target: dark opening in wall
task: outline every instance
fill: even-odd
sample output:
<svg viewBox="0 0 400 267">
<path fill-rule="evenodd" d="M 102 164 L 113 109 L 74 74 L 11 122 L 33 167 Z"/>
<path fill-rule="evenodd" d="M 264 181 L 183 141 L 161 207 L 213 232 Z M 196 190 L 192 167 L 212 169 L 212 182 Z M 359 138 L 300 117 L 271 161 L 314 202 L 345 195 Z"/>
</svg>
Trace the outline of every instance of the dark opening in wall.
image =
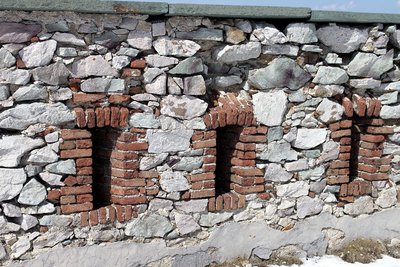
<svg viewBox="0 0 400 267">
<path fill-rule="evenodd" d="M 92 130 L 93 150 L 93 204 L 95 209 L 106 206 L 111 204 L 111 154 L 115 147 L 120 131 L 110 127 L 103 128 L 97 128 Z"/>
<path fill-rule="evenodd" d="M 233 158 L 235 157 L 237 153 L 236 146 L 239 141 L 241 130 L 242 132 L 243 127 L 235 126 L 227 126 L 225 127 L 217 128 L 217 156 L 215 185 L 216 189 L 216 196 L 221 195 L 225 193 L 231 192 L 233 189 L 232 177 L 233 178 L 232 168 L 234 164 Z"/>
</svg>

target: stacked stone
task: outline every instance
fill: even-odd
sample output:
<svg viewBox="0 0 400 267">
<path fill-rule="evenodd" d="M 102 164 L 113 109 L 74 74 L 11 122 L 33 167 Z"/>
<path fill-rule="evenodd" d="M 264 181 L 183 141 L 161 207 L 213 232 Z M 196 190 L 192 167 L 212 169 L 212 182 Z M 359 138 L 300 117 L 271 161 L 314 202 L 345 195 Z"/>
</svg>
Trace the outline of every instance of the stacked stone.
<svg viewBox="0 0 400 267">
<path fill-rule="evenodd" d="M 18 22 L 0 22 L 0 128 L 3 134 L 0 140 L 0 232 L 9 252 L 0 257 L 18 258 L 30 251 L 67 243 L 87 242 L 86 230 L 93 226 L 113 228 L 98 240 L 107 241 L 129 237 L 174 239 L 208 235 L 214 226 L 232 219 L 237 221 L 264 220 L 277 229 L 290 229 L 298 221 L 325 211 L 337 216 L 366 214 L 396 205 L 400 170 L 400 131 L 396 120 L 400 118 L 398 95 L 400 72 L 394 63 L 399 47 L 399 32 L 394 26 L 354 27 L 333 24 L 291 23 L 282 31 L 267 22 L 238 19 L 223 20 L 195 17 L 155 17 L 151 16 L 41 13 L 1 12 L 0 17 Z M 224 126 L 233 137 L 227 142 L 233 156 L 225 167 L 230 175 L 228 192 L 218 195 L 218 133 Z M 19 233 L 20 229 L 30 232 L 31 237 L 19 236 L 16 242 L 8 233 Z M 96 192 L 109 196 L 99 207 L 96 202 Z M 353 143 L 359 144 L 359 155 L 352 159 Z M 357 165 L 357 174 L 351 171 Z M 366 131 L 357 132 L 359 126 Z"/>
</svg>

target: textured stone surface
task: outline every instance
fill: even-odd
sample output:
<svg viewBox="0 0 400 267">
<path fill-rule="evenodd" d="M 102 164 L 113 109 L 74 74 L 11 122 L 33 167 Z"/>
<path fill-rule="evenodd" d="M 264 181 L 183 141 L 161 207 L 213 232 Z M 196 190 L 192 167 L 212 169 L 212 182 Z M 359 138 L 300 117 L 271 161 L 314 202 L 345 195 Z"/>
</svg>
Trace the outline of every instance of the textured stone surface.
<svg viewBox="0 0 400 267">
<path fill-rule="evenodd" d="M 31 38 L 36 35 L 42 30 L 42 26 L 38 24 L 28 24 L 9 22 L 1 22 L 0 25 L 0 43 L 24 43 L 30 41 Z"/>
<path fill-rule="evenodd" d="M 61 103 L 48 104 L 46 103 L 32 103 L 30 104 L 21 104 L 2 112 L 0 115 L 0 128 L 7 129 L 23 130 L 27 128 L 27 127 L 36 123 L 42 123 L 48 125 L 61 125 L 65 124 L 74 120 L 75 118 L 73 114 L 68 107 Z"/>
<path fill-rule="evenodd" d="M 26 231 L 36 226 L 39 222 L 37 218 L 31 215 L 27 214 L 23 214 L 22 217 L 21 217 L 17 220 L 23 230 Z"/>
<path fill-rule="evenodd" d="M 194 200 L 185 201 L 175 202 L 174 204 L 175 208 L 180 211 L 187 213 L 196 213 L 203 212 L 207 210 L 208 200 L 206 199 L 198 199 Z"/>
<path fill-rule="evenodd" d="M 1 70 L 0 71 L 0 82 L 8 84 L 22 85 L 26 85 L 29 81 L 31 77 L 31 73 L 29 71 L 20 69 L 11 70 L 7 69 L 3 69 Z"/>
<path fill-rule="evenodd" d="M 206 91 L 206 85 L 204 79 L 202 75 L 195 75 L 197 76 L 193 76 L 185 78 L 184 77 L 184 82 L 183 93 L 186 95 L 191 95 L 198 96 L 205 95 Z"/>
<path fill-rule="evenodd" d="M 201 47 L 196 43 L 192 41 L 188 40 L 177 40 L 166 38 L 160 38 L 153 42 L 153 45 L 156 51 L 162 56 L 169 56 L 190 57 L 194 55 Z"/>
<path fill-rule="evenodd" d="M 53 39 L 60 43 L 69 45 L 80 46 L 85 46 L 86 44 L 84 40 L 82 39 L 77 38 L 76 36 L 70 33 L 63 33 L 57 32 L 52 36 L 52 40 Z"/>
<path fill-rule="evenodd" d="M 140 218 L 134 220 L 127 224 L 125 231 L 126 236 L 133 236 L 149 238 L 154 237 L 164 237 L 167 233 L 171 231 L 173 227 L 168 218 L 155 214 L 147 215 Z"/>
<path fill-rule="evenodd" d="M 253 100 L 254 114 L 257 121 L 258 122 L 268 126 L 278 126 L 282 123 L 284 115 L 287 109 L 286 105 L 288 102 L 286 94 L 282 90 L 277 92 L 273 92 L 269 93 L 260 92 L 254 95 L 253 96 Z"/>
<path fill-rule="evenodd" d="M 255 58 L 259 57 L 261 53 L 261 44 L 258 42 L 249 42 L 249 43 L 242 45 L 235 45 L 231 46 L 227 45 L 220 51 L 216 54 L 216 59 L 220 62 L 226 63 L 230 63 L 244 61 Z"/>
<path fill-rule="evenodd" d="M 26 101 L 38 100 L 38 101 L 42 100 L 46 100 L 48 97 L 48 93 L 45 87 L 38 85 L 32 84 L 30 85 L 21 87 L 12 95 L 13 99 L 17 102 Z"/>
<path fill-rule="evenodd" d="M 90 76 L 116 76 L 117 74 L 116 70 L 111 67 L 110 63 L 105 60 L 101 55 L 97 55 L 93 56 L 89 56 L 83 59 L 77 61 L 73 63 L 72 67 L 72 71 L 73 75 L 80 78 L 84 78 Z"/>
<path fill-rule="evenodd" d="M 0 50 L 0 69 L 12 67 L 16 62 L 16 60 L 14 56 L 8 50 L 3 47 Z"/>
<path fill-rule="evenodd" d="M 21 217 L 22 215 L 20 207 L 17 206 L 9 203 L 5 203 L 1 204 L 1 206 L 3 209 L 3 213 L 8 217 L 13 217 L 13 218 L 17 217 Z M 21 188 L 22 190 L 22 187 Z"/>
<path fill-rule="evenodd" d="M 330 123 L 338 121 L 342 119 L 342 116 L 344 112 L 344 107 L 339 104 L 326 98 L 324 98 L 320 104 L 318 106 L 316 110 L 317 111 L 319 115 L 319 119 L 325 123 Z"/>
<path fill-rule="evenodd" d="M 148 50 L 152 48 L 152 36 L 151 32 L 133 31 L 131 31 L 128 36 L 127 41 L 129 44 L 131 46 L 140 50 Z"/>
<path fill-rule="evenodd" d="M 281 44 L 270 44 L 272 45 L 267 45 L 263 46 L 262 51 L 263 54 L 278 55 L 297 56 L 299 49 L 297 46 L 285 44 L 279 45 Z"/>
<path fill-rule="evenodd" d="M 305 217 L 313 215 L 318 214 L 322 211 L 323 206 L 323 202 L 321 199 L 315 198 L 311 198 L 307 196 L 303 196 L 298 199 L 296 205 L 297 212 L 297 216 L 300 218 L 305 218 Z"/>
<path fill-rule="evenodd" d="M 284 32 L 290 43 L 291 42 L 300 43 L 300 44 L 313 43 L 318 41 L 318 39 L 316 35 L 316 29 L 314 24 L 302 23 L 291 23 L 286 27 L 285 32 Z"/>
<path fill-rule="evenodd" d="M 201 59 L 201 58 L 190 57 L 190 58 L 185 59 L 180 62 L 173 68 L 168 72 L 171 74 L 175 74 L 173 75 L 180 74 L 184 74 L 188 75 L 203 72 L 203 63 Z"/>
<path fill-rule="evenodd" d="M 161 125 L 159 119 L 156 118 L 154 114 L 148 113 L 136 113 L 130 116 L 129 122 L 130 126 L 134 127 L 143 128 L 159 128 Z"/>
<path fill-rule="evenodd" d="M 147 84 L 146 83 L 145 89 L 147 93 L 159 95 L 165 95 L 167 90 L 167 75 L 163 74 L 154 79 L 151 83 Z"/>
<path fill-rule="evenodd" d="M 52 173 L 61 174 L 76 174 L 76 168 L 75 161 L 71 159 L 67 160 L 59 161 L 58 162 L 46 165 L 45 170 L 46 170 Z"/>
<path fill-rule="evenodd" d="M 310 149 L 315 147 L 325 142 L 325 141 L 327 134 L 327 130 L 325 129 L 315 129 L 299 128 L 297 132 L 297 136 L 293 144 L 294 147 L 301 149 Z"/>
<path fill-rule="evenodd" d="M 23 169 L 22 168 L 16 169 L 12 169 L 0 168 L 0 201 L 9 200 L 10 200 L 17 196 L 21 191 L 26 180 L 26 175 Z"/>
<path fill-rule="evenodd" d="M 211 227 L 215 225 L 223 222 L 226 221 L 232 217 L 233 213 L 229 212 L 225 212 L 221 213 L 212 213 L 202 214 L 200 218 L 199 223 L 202 226 L 207 227 Z"/>
<path fill-rule="evenodd" d="M 357 53 L 353 60 L 349 63 L 347 72 L 350 76 L 365 77 L 371 77 L 375 79 L 379 79 L 381 75 L 389 70 L 393 67 L 393 57 L 394 51 L 390 50 L 386 55 L 379 56 L 379 57 L 374 54 L 370 53 L 363 53 L 361 52 Z"/>
<path fill-rule="evenodd" d="M 197 231 L 201 229 L 201 228 L 193 218 L 192 216 L 184 214 L 178 213 L 176 213 L 175 216 L 175 220 L 177 228 L 180 234 L 183 235 L 189 234 Z"/>
<path fill-rule="evenodd" d="M 188 181 L 182 173 L 182 172 L 175 171 L 177 172 L 168 171 L 164 172 L 160 175 L 160 185 L 163 190 L 169 193 L 174 192 L 185 191 L 191 188 Z"/>
<path fill-rule="evenodd" d="M 317 30 L 317 36 L 320 41 L 325 45 L 332 49 L 333 52 L 342 53 L 349 53 L 354 51 L 358 49 L 361 44 L 365 43 L 368 37 L 368 28 L 359 28 L 344 26 L 330 25 L 328 26 L 323 26 Z"/>
<path fill-rule="evenodd" d="M 297 152 L 291 149 L 291 147 L 290 143 L 283 141 L 285 142 L 270 142 L 265 150 L 260 153 L 258 157 L 259 158 L 263 160 L 267 160 L 270 162 L 275 162 L 290 161 L 297 160 Z"/>
<path fill-rule="evenodd" d="M 149 145 L 148 152 L 151 153 L 158 153 L 169 152 L 184 151 L 189 148 L 190 142 L 190 138 L 192 137 L 193 131 L 191 130 L 183 130 L 161 131 L 156 131 L 148 130 L 147 135 Z"/>
<path fill-rule="evenodd" d="M 18 202 L 21 204 L 28 205 L 37 205 L 44 201 L 46 199 L 47 193 L 46 188 L 40 183 L 35 179 L 31 179 L 29 182 L 24 185 L 18 198 Z"/>
<path fill-rule="evenodd" d="M 348 76 L 345 70 L 342 69 L 337 67 L 330 67 L 323 66 L 319 67 L 316 75 L 312 82 L 314 83 L 327 84 L 342 84 L 347 82 L 349 77 Z"/>
<path fill-rule="evenodd" d="M 308 183 L 307 183 L 303 181 L 300 181 L 296 182 L 282 185 L 278 185 L 276 186 L 277 194 L 278 197 L 299 197 L 308 195 L 309 187 Z"/>
<path fill-rule="evenodd" d="M 39 174 L 40 178 L 48 184 L 54 186 L 64 186 L 64 183 L 62 182 L 61 181 L 63 177 L 63 175 L 55 174 L 53 173 L 43 172 Z"/>
<path fill-rule="evenodd" d="M 46 83 L 50 85 L 58 85 L 67 84 L 68 82 L 68 78 L 71 74 L 67 67 L 60 61 L 59 61 L 55 63 L 47 66 L 36 68 L 31 71 L 33 78 L 36 81 L 40 81 Z"/>
<path fill-rule="evenodd" d="M 290 89 L 294 90 L 298 89 L 303 86 L 306 82 L 310 80 L 311 75 L 302 69 L 294 60 L 287 58 L 277 58 L 270 63 L 267 67 L 259 69 L 251 70 L 249 72 L 249 77 L 248 82 L 253 86 L 258 89 L 264 90 L 269 89 L 288 87 Z"/>
<path fill-rule="evenodd" d="M 139 168 L 141 170 L 149 170 L 156 167 L 161 164 L 165 161 L 169 154 L 167 153 L 160 153 L 152 157 L 145 157 L 141 158 Z"/>
<path fill-rule="evenodd" d="M 264 177 L 266 182 L 277 182 L 277 183 L 281 182 L 283 183 L 289 181 L 293 176 L 293 174 L 286 171 L 285 168 L 283 168 L 281 164 L 271 163 L 269 163 L 266 168 Z"/>
<path fill-rule="evenodd" d="M 81 89 L 83 92 L 94 93 L 96 92 L 101 93 L 121 93 L 125 92 L 125 81 L 122 79 L 99 78 L 98 78 L 94 78 L 92 79 L 88 79 L 84 81 L 81 85 Z"/>
<path fill-rule="evenodd" d="M 270 24 L 264 23 L 260 23 L 256 25 L 256 29 L 253 30 L 251 39 L 249 40 L 259 40 L 262 44 L 266 45 L 273 44 L 282 44 L 287 42 L 288 40 L 286 36 L 272 25 Z"/>
<path fill-rule="evenodd" d="M 44 141 L 39 138 L 34 139 L 20 135 L 16 135 L 12 136 L 3 135 L 0 141 L 0 167 L 16 167 L 18 166 L 23 155 L 28 152 L 40 146 L 44 145 Z"/>
<path fill-rule="evenodd" d="M 372 213 L 374 209 L 373 199 L 369 196 L 361 196 L 354 201 L 354 203 L 350 203 L 345 205 L 344 210 L 345 213 L 351 215 L 356 216 L 358 215 Z"/>
<path fill-rule="evenodd" d="M 396 204 L 397 202 L 397 192 L 395 187 L 390 187 L 392 188 L 385 189 L 379 192 L 378 197 L 375 202 L 376 204 L 382 208 L 388 208 Z"/>
<path fill-rule="evenodd" d="M 172 166 L 173 169 L 175 170 L 186 171 L 190 172 L 196 169 L 199 169 L 203 164 L 203 157 L 183 157 L 180 161 Z"/>
<path fill-rule="evenodd" d="M 167 115 L 173 117 L 187 120 L 195 118 L 203 115 L 208 107 L 207 103 L 202 100 L 192 96 L 180 96 L 168 95 L 162 99 L 161 103 L 161 114 Z"/>
<path fill-rule="evenodd" d="M 180 39 L 204 40 L 211 41 L 223 41 L 223 31 L 218 29 L 213 29 L 201 28 L 197 30 L 190 32 L 178 32 L 176 33 L 176 37 Z"/>
<path fill-rule="evenodd" d="M 57 42 L 53 40 L 49 40 L 47 41 L 34 43 L 22 49 L 19 54 L 24 63 L 26 67 L 30 68 L 34 67 L 43 66 L 49 64 L 51 61 L 57 46 Z"/>
<path fill-rule="evenodd" d="M 58 160 L 59 156 L 55 153 L 50 145 L 47 146 L 39 149 L 36 149 L 32 151 L 31 151 L 28 157 L 27 162 L 31 164 L 45 165 L 51 163 L 55 162 Z"/>
<path fill-rule="evenodd" d="M 230 76 L 222 76 L 216 77 L 214 81 L 215 81 L 215 85 L 218 87 L 224 88 L 229 87 L 233 85 L 241 84 L 243 82 L 241 78 L 237 76 L 232 75 Z"/>
<path fill-rule="evenodd" d="M 337 85 L 317 85 L 312 88 L 306 88 L 304 91 L 308 94 L 317 97 L 330 97 L 338 95 L 343 94 L 345 88 L 343 87 L 345 86 Z"/>
<path fill-rule="evenodd" d="M 20 237 L 11 247 L 11 255 L 13 259 L 17 259 L 27 252 L 30 248 L 31 250 L 31 243 L 28 237 Z"/>
<path fill-rule="evenodd" d="M 400 105 L 390 106 L 384 105 L 381 110 L 380 115 L 381 118 L 386 119 L 396 119 L 400 118 Z"/>
</svg>

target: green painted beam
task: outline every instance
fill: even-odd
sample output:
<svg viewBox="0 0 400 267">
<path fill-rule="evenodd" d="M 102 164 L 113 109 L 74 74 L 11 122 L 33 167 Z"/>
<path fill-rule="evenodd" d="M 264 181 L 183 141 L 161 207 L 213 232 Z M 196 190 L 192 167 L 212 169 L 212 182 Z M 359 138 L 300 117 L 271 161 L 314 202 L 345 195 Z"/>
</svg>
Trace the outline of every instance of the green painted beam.
<svg viewBox="0 0 400 267">
<path fill-rule="evenodd" d="M 8 0 L 0 0 L 0 10 L 12 10 L 35 11 L 69 11 L 91 13 L 134 13 L 139 14 L 160 15 L 168 13 L 168 4 L 159 2 L 137 2 L 115 1 L 85 0 Z"/>
<path fill-rule="evenodd" d="M 240 6 L 218 5 L 205 5 L 183 4 L 169 4 L 169 11 L 167 16 L 205 16 L 209 17 L 232 18 L 242 18 L 265 19 L 308 19 L 311 15 L 311 9 L 307 8 L 274 7 L 252 6 Z"/>
<path fill-rule="evenodd" d="M 346 23 L 373 23 L 396 24 L 400 24 L 400 14 L 371 13 L 349 12 L 325 11 L 312 11 L 311 17 L 309 21 L 312 22 L 336 22 L 341 23 L 339 22 Z"/>
</svg>

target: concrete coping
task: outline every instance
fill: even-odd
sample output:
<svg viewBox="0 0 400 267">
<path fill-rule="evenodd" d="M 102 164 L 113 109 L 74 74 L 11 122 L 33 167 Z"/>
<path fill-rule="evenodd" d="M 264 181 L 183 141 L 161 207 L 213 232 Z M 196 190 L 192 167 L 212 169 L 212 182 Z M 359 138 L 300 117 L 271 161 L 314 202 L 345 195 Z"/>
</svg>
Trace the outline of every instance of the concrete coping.
<svg viewBox="0 0 400 267">
<path fill-rule="evenodd" d="M 120 1 L 98 0 L 70 0 L 66 1 L 60 0 L 0 0 L 0 10 L 39 11 L 69 11 L 89 13 L 139 14 L 174 16 L 200 16 L 226 18 L 270 19 L 285 20 L 293 19 L 311 22 L 323 22 L 356 23 L 358 24 L 371 23 L 400 24 L 400 14 L 372 13 L 348 12 L 324 11 L 312 10 L 308 8 L 277 7 L 257 6 L 210 5 L 190 4 L 170 4 L 162 2 L 140 2 Z"/>
</svg>

